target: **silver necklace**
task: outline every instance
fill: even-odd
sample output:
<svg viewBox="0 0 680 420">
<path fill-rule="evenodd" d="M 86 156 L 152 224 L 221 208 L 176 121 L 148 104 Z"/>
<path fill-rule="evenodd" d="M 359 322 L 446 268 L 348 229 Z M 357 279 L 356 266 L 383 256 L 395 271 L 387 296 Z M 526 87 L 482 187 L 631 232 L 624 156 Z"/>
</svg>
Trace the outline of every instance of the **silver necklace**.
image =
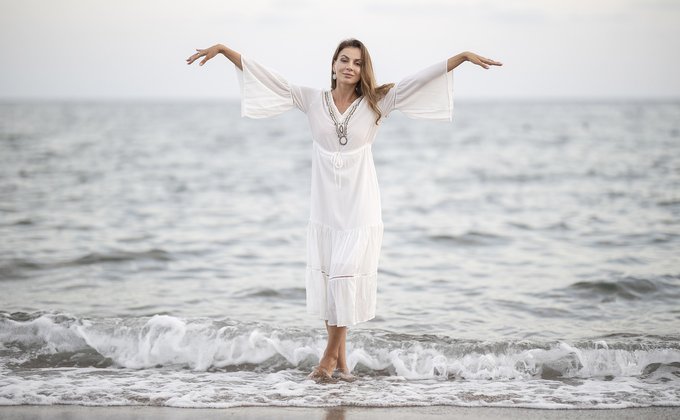
<svg viewBox="0 0 680 420">
<path fill-rule="evenodd" d="M 332 108 L 330 91 L 325 91 L 325 97 L 330 116 L 334 123 L 339 142 L 342 146 L 346 145 L 348 140 L 347 135 L 347 129 L 349 121 L 358 106 L 363 98 L 364 97 L 360 97 L 358 101 L 354 103 L 349 113 L 342 123 L 339 123 L 337 118 Z"/>
</svg>

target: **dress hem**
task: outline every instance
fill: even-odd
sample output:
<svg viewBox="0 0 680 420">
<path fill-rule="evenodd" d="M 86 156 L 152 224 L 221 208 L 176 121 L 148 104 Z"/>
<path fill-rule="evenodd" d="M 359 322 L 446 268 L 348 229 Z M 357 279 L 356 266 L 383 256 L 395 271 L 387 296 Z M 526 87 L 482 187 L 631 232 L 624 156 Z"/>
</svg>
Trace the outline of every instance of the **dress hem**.
<svg viewBox="0 0 680 420">
<path fill-rule="evenodd" d="M 306 309 L 308 313 L 328 321 L 329 325 L 344 326 L 352 326 L 369 320 L 375 317 L 376 310 L 377 272 L 368 274 L 330 277 L 324 271 L 307 266 L 306 275 Z"/>
</svg>

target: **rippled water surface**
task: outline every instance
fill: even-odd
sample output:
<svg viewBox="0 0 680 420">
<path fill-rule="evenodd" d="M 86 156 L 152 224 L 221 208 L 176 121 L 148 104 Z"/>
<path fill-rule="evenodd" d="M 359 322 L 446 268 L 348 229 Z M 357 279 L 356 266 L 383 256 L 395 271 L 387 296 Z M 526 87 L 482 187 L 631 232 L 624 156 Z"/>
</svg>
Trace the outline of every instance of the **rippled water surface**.
<svg viewBox="0 0 680 420">
<path fill-rule="evenodd" d="M 319 387 L 303 379 L 324 349 L 323 323 L 304 313 L 305 230 L 309 205 L 311 140 L 303 114 L 291 113 L 264 121 L 241 120 L 237 103 L 155 104 L 133 103 L 25 103 L 0 105 L 0 365 L 0 403 L 146 404 L 184 406 L 283 405 L 428 405 L 439 404 L 567 407 L 680 405 L 680 103 L 460 103 L 452 124 L 414 121 L 395 114 L 385 121 L 373 150 L 381 188 L 385 236 L 380 260 L 377 318 L 349 330 L 348 356 L 359 382 Z"/>
</svg>

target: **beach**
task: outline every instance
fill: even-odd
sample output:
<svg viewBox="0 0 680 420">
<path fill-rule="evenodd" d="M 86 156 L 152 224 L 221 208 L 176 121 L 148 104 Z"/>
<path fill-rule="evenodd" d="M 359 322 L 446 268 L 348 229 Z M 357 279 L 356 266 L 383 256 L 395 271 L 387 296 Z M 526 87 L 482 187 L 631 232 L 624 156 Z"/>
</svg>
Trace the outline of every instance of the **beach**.
<svg viewBox="0 0 680 420">
<path fill-rule="evenodd" d="M 587 418 L 594 420 L 636 420 L 653 419 L 658 420 L 677 419 L 680 414 L 680 407 L 664 407 L 592 410 L 548 410 L 536 409 L 479 407 L 473 408 L 442 406 L 420 407 L 369 408 L 349 407 L 313 408 L 277 407 L 244 407 L 225 409 L 194 409 L 151 407 L 93 407 L 71 406 L 15 406 L 11 407 L 0 407 L 0 418 L 19 420 L 58 420 L 62 419 L 87 420 L 94 418 L 101 420 L 128 419 L 189 420 L 199 418 L 206 420 L 219 419 L 238 419 L 251 420 L 268 419 L 293 420 L 302 418 L 310 420 L 408 420 L 417 418 L 423 420 L 449 418 L 461 419 L 504 420 L 540 420 L 567 420 Z"/>
</svg>

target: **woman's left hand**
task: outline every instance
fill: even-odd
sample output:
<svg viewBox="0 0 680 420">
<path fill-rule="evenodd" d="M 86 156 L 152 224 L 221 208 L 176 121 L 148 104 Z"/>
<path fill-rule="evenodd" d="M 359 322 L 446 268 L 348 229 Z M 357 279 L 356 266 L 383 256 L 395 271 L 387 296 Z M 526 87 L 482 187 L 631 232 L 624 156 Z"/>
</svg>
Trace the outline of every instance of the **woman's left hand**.
<svg viewBox="0 0 680 420">
<path fill-rule="evenodd" d="M 452 70 L 464 62 L 469 61 L 474 64 L 478 65 L 486 69 L 490 66 L 502 66 L 502 63 L 496 61 L 491 59 L 486 58 L 474 53 L 469 51 L 465 51 L 454 56 L 448 59 L 447 66 L 447 72 Z"/>
<path fill-rule="evenodd" d="M 472 52 L 468 51 L 464 53 L 466 59 L 472 63 L 480 66 L 487 69 L 491 66 L 502 66 L 502 63 L 488 58 L 486 58 Z"/>
</svg>

